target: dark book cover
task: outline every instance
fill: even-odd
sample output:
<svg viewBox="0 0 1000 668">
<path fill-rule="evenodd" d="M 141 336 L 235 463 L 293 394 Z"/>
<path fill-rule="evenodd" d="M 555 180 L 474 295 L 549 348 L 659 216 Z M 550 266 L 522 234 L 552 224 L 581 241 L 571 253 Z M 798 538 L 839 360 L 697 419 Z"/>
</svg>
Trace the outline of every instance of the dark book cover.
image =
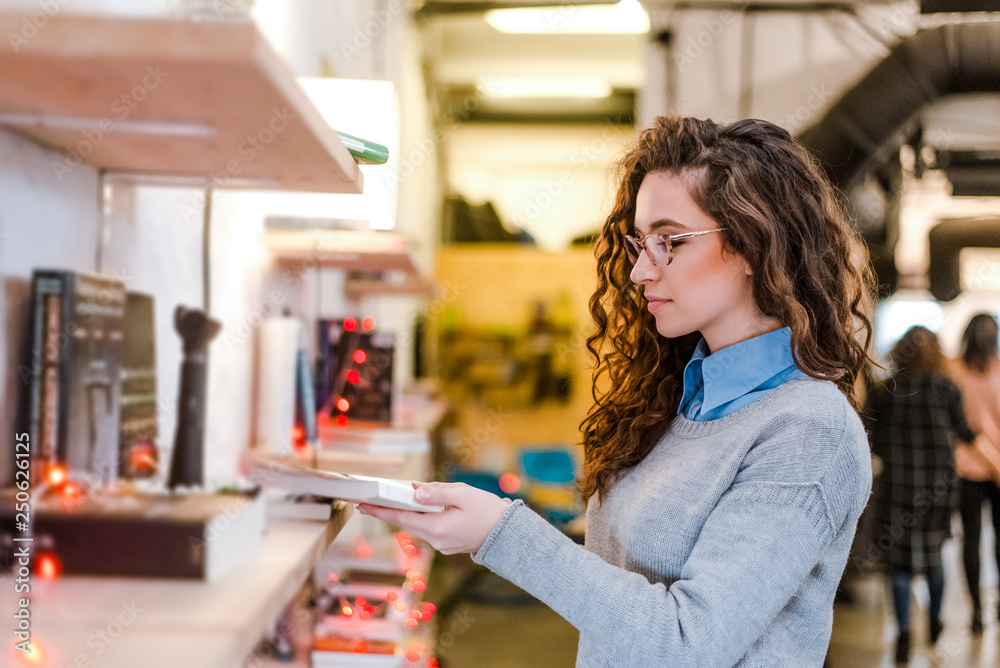
<svg viewBox="0 0 1000 668">
<path fill-rule="evenodd" d="M 158 454 L 156 443 L 158 435 L 158 418 L 157 411 L 154 300 L 151 295 L 127 292 L 123 326 L 122 382 L 119 444 L 121 455 L 120 476 L 127 478 L 145 478 L 156 473 Z"/>
<path fill-rule="evenodd" d="M 371 422 L 392 423 L 392 385 L 395 338 L 392 334 L 368 330 L 363 331 L 357 326 L 345 328 L 345 320 L 320 320 L 319 347 L 320 357 L 317 366 L 320 374 L 317 400 L 319 411 L 336 419 L 342 416 L 347 419 Z"/>
<path fill-rule="evenodd" d="M 180 578 L 214 580 L 251 559 L 260 548 L 266 521 L 264 498 L 256 489 L 232 494 L 136 495 L 90 495 L 69 506 L 59 495 L 52 494 L 34 499 L 32 511 L 32 531 L 38 544 L 50 545 L 59 558 L 65 574 Z M 4 533 L 12 528 L 15 507 L 12 491 L 0 495 L 0 546 Z"/>
<path fill-rule="evenodd" d="M 70 473 L 80 475 L 95 474 L 106 480 L 115 479 L 118 468 L 118 440 L 121 386 L 122 324 L 126 293 L 122 283 L 114 278 L 57 270 L 36 270 L 33 275 L 32 314 L 32 343 L 29 390 L 29 431 L 35 454 L 34 473 L 42 477 L 50 464 L 65 463 Z"/>
</svg>

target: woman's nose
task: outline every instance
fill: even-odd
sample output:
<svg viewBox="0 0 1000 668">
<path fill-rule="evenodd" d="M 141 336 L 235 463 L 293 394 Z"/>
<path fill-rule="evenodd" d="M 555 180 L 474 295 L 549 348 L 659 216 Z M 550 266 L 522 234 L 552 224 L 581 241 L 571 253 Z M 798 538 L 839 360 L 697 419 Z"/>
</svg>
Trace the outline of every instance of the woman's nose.
<svg viewBox="0 0 1000 668">
<path fill-rule="evenodd" d="M 642 249 L 630 273 L 630 279 L 637 284 L 641 284 L 653 280 L 656 276 L 659 268 L 652 263 L 646 251 Z"/>
</svg>

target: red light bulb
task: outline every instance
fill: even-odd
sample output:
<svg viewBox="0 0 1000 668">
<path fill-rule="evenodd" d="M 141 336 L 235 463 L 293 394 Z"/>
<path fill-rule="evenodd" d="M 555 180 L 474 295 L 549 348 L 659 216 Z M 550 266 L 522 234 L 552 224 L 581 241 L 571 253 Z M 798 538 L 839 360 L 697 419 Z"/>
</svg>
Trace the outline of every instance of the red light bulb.
<svg viewBox="0 0 1000 668">
<path fill-rule="evenodd" d="M 349 401 L 345 398 L 342 397 L 337 400 L 336 405 L 337 409 L 342 412 L 346 412 L 350 409 L 350 405 Z"/>
<path fill-rule="evenodd" d="M 344 320 L 343 326 L 346 331 L 352 332 L 357 329 L 358 323 L 356 319 L 352 317 L 349 317 Z"/>
<path fill-rule="evenodd" d="M 54 580 L 61 574 L 62 568 L 61 562 L 56 554 L 49 552 L 42 552 L 36 559 L 35 566 L 36 572 L 40 578 L 47 580 Z"/>
<path fill-rule="evenodd" d="M 47 473 L 47 480 L 50 485 L 54 487 L 57 487 L 63 484 L 68 478 L 67 468 L 65 464 L 57 463 L 50 466 Z"/>
<path fill-rule="evenodd" d="M 367 357 L 366 353 L 362 350 L 356 350 L 353 355 L 353 360 L 358 364 L 362 364 L 366 362 Z"/>
<path fill-rule="evenodd" d="M 347 379 L 350 383 L 354 384 L 358 383 L 360 379 L 360 375 L 358 371 L 354 370 L 350 370 L 347 375 Z"/>
<path fill-rule="evenodd" d="M 346 427 L 348 423 L 348 418 L 343 415 L 338 415 L 336 422 L 339 427 Z"/>
<path fill-rule="evenodd" d="M 375 319 L 371 316 L 367 316 L 362 320 L 362 325 L 365 330 L 371 330 L 375 325 Z"/>
</svg>

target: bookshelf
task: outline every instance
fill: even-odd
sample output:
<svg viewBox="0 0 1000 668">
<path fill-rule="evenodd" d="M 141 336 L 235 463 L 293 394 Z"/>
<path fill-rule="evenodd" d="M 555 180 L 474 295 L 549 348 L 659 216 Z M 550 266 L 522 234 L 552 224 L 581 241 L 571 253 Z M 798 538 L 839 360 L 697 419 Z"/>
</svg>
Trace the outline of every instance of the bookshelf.
<svg viewBox="0 0 1000 668">
<path fill-rule="evenodd" d="M 74 15 L 55 14 L 27 40 L 4 39 L 0 45 L 0 123 L 66 154 L 67 170 L 81 161 L 107 171 L 209 186 L 359 194 L 363 189 L 363 175 L 334 129 L 330 128 L 286 65 L 251 21 L 195 21 Z M 25 13 L 0 12 L 0 29 L 4 35 L 21 35 Z"/>
<path fill-rule="evenodd" d="M 39 644 L 47 665 L 83 665 L 78 656 L 105 668 L 175 668 L 179 666 L 240 666 L 256 647 L 262 636 L 309 577 L 313 568 L 353 512 L 353 506 L 342 502 L 330 522 L 285 520 L 270 522 L 262 549 L 253 560 L 214 583 L 183 580 L 66 576 L 51 582 L 35 579 L 32 584 L 32 638 Z M 5 615 L 14 603 L 11 587 L 0 599 Z M 95 634 L 103 629 L 110 642 L 101 641 Z"/>
<path fill-rule="evenodd" d="M 303 264 L 328 268 L 337 268 L 349 271 L 396 271 L 415 278 L 418 273 L 407 238 L 399 234 L 388 232 L 344 230 L 266 230 L 261 237 L 261 243 L 278 262 L 289 264 Z"/>
<path fill-rule="evenodd" d="M 140 19 L 66 13 L 48 16 L 46 24 L 24 41 L 5 39 L 0 46 L 0 123 L 56 151 L 56 162 L 71 170 L 79 163 L 140 183 L 217 188 L 276 189 L 297 192 L 361 194 L 365 178 L 355 161 L 288 68 L 251 21 L 191 21 L 167 19 Z M 96 665 L 116 667 L 238 666 L 254 651 L 264 633 L 292 600 L 352 513 L 352 506 L 343 504 L 330 522 L 282 521 L 271 523 L 261 549 L 249 563 L 216 582 L 137 578 L 64 576 L 50 583 L 35 577 L 31 589 L 33 639 L 44 653 L 43 665 Z M 368 271 L 399 271 L 411 277 L 418 274 L 405 237 L 371 232 L 337 250 L 342 256 L 322 259 L 325 266 Z M 5 35 L 21 35 L 26 14 L 2 10 L 0 20 Z M 0 592 L 0 612 L 13 612 L 15 603 L 12 586 Z M 113 641 L 99 647 L 88 639 L 105 628 Z M 302 261 L 293 245 L 279 256 L 282 261 Z M 139 611 L 123 625 L 123 605 Z"/>
</svg>

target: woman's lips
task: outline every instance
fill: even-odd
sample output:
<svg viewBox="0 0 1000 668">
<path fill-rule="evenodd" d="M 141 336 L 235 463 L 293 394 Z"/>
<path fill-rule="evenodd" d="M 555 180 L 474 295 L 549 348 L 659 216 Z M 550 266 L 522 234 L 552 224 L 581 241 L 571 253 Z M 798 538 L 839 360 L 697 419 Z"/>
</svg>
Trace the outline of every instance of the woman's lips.
<svg viewBox="0 0 1000 668">
<path fill-rule="evenodd" d="M 668 299 L 648 298 L 648 305 L 647 307 L 650 312 L 654 311 L 664 304 L 673 301 Z"/>
</svg>

